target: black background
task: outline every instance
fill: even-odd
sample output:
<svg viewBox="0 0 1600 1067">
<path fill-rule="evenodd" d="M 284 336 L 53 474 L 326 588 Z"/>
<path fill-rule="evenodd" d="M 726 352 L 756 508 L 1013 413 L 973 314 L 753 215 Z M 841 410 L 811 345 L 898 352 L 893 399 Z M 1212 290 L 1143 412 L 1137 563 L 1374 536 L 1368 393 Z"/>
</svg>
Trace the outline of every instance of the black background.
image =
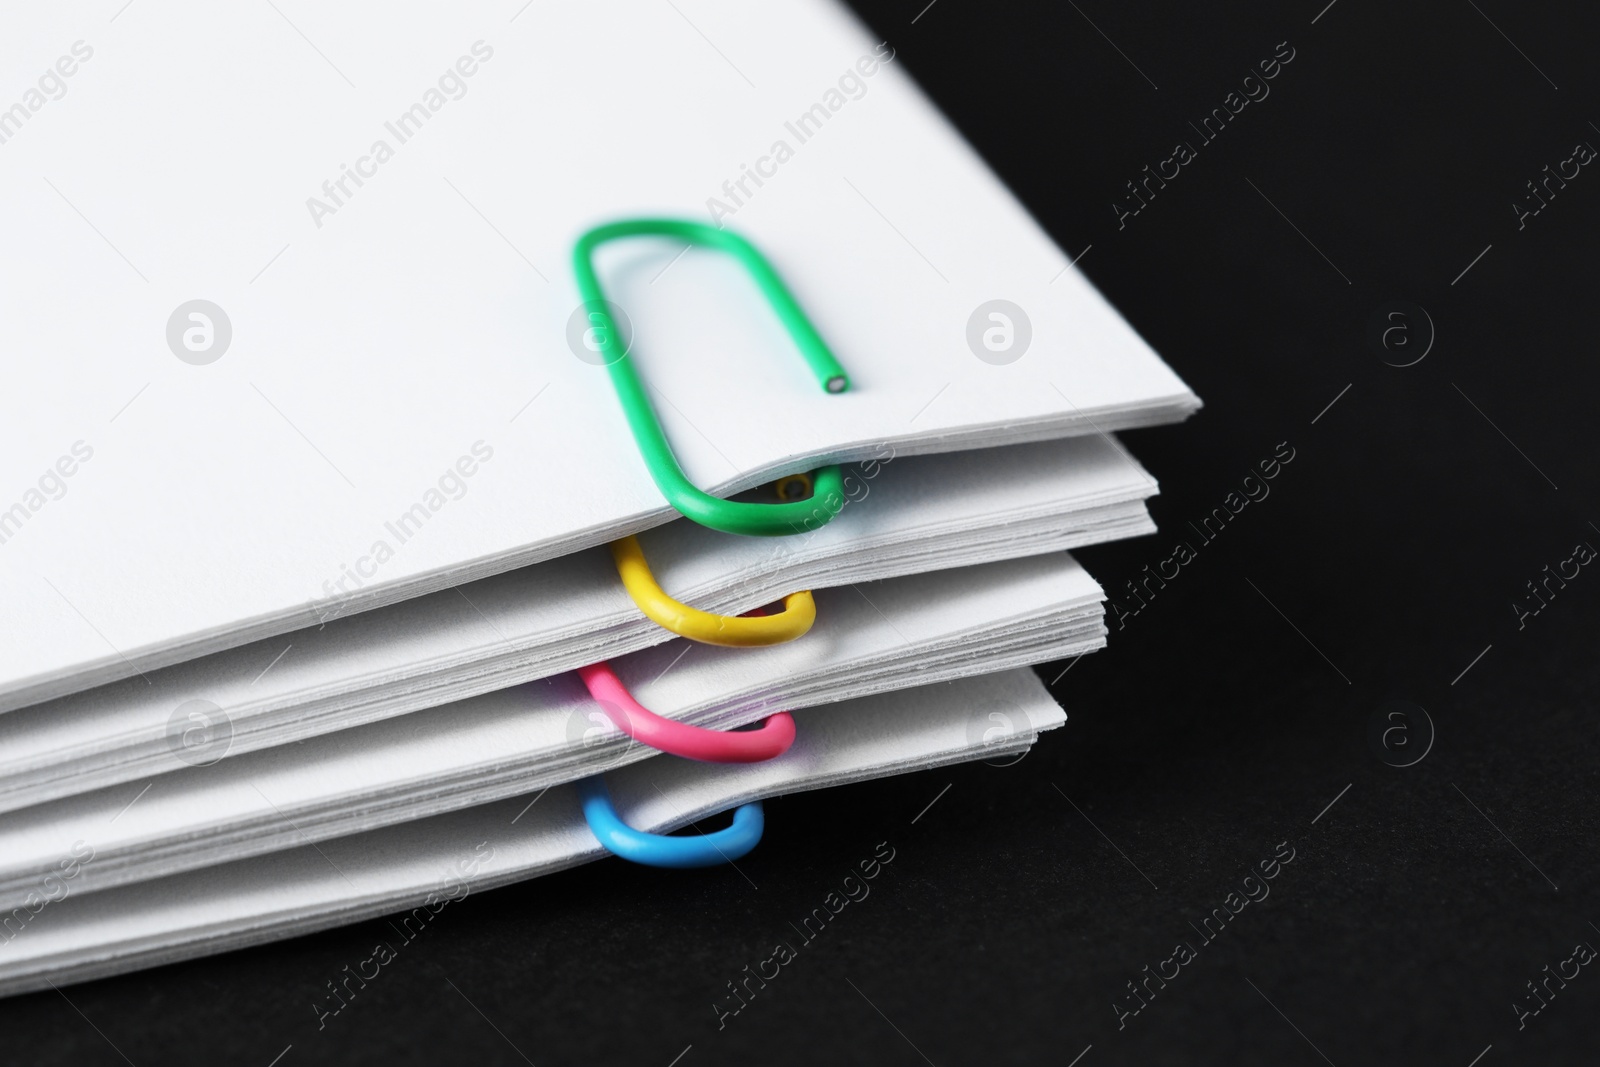
<svg viewBox="0 0 1600 1067">
<path fill-rule="evenodd" d="M 0 1004 L 1 1058 L 32 1063 L 244 1063 L 332 1062 L 734 1064 L 779 1062 L 1145 1064 L 1559 1064 L 1600 1060 L 1600 973 L 1588 967 L 1521 1029 L 1513 1004 L 1533 1005 L 1524 984 L 1600 936 L 1594 849 L 1599 568 L 1588 567 L 1520 630 L 1511 603 L 1583 541 L 1599 546 L 1593 246 L 1600 229 L 1600 171 L 1588 166 L 1520 230 L 1512 203 L 1581 141 L 1600 146 L 1593 57 L 1600 17 L 1592 6 L 1303 0 L 1134 10 L 1105 2 L 858 1 L 862 16 L 1069 253 L 1208 404 L 1189 424 L 1125 437 L 1163 487 L 1152 509 L 1162 534 L 1079 554 L 1113 596 L 1182 537 L 1284 441 L 1297 457 L 1181 574 L 1053 687 L 1071 719 L 1018 765 L 937 771 L 770 802 L 767 840 L 739 868 L 669 874 L 610 862 L 472 897 L 453 907 L 320 1032 L 312 1006 L 341 967 L 368 956 L 378 922 L 297 940 Z M 897 854 L 871 891 L 720 1031 L 711 1004 L 882 840 Z M 1138 177 L 1286 40 L 1296 57 L 1195 161 L 1120 229 L 1112 205 Z M 1437 340 L 1416 366 L 1390 367 L 1367 338 L 1372 317 L 1395 300 L 1425 307 Z M 1368 737 L 1374 714 L 1390 698 L 1421 705 L 1437 736 L 1415 766 L 1387 766 Z M 1264 902 L 1249 905 L 1209 944 L 1191 928 L 1283 841 L 1296 851 Z M 1181 940 L 1199 948 L 1197 959 L 1121 1028 L 1115 1004 Z M 1429 726 L 1414 714 L 1405 734 L 1412 756 L 1425 750 Z"/>
</svg>

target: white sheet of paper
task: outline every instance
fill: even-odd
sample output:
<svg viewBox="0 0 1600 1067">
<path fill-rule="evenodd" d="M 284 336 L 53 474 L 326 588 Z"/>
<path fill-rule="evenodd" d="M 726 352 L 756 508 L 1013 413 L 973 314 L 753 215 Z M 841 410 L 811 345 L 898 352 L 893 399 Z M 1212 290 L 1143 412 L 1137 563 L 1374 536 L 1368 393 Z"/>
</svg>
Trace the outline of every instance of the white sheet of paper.
<svg viewBox="0 0 1600 1067">
<path fill-rule="evenodd" d="M 110 667 L 171 661 L 306 625 L 333 580 L 362 556 L 377 557 L 360 606 L 373 606 L 575 551 L 670 518 L 633 444 L 605 373 L 565 341 L 579 299 L 566 262 L 575 237 L 596 222 L 651 213 L 711 220 L 709 199 L 738 200 L 727 219 L 769 255 L 854 378 L 850 393 L 824 394 L 741 269 L 724 257 L 648 241 L 605 251 L 601 272 L 635 328 L 633 353 L 685 470 L 698 484 L 725 493 L 822 461 L 986 446 L 1178 420 L 1199 401 L 1102 298 L 918 91 L 904 70 L 842 10 L 822 0 L 534 5 L 516 13 L 484 0 L 439 6 L 365 1 L 280 12 L 271 5 L 134 6 L 110 21 L 101 4 L 11 5 L 0 18 L 6 70 L 73 70 L 6 125 L 0 183 L 11 225 L 0 253 L 0 312 L 7 379 L 0 429 L 0 597 L 13 621 L 0 644 L 0 689 L 16 689 Z M 999 298 L 1024 309 L 1006 328 L 980 307 Z M 986 348 L 985 330 L 1009 331 L 1018 348 Z"/>
<path fill-rule="evenodd" d="M 67 855 L 52 885 L 55 896 L 0 946 L 0 993 L 9 994 L 115 974 L 419 908 L 421 923 L 469 894 L 563 869 L 606 856 L 585 825 L 573 786 L 556 786 L 532 803 L 521 797 L 257 858 L 80 897 L 72 885 L 96 863 L 83 850 Z M 968 760 L 1025 752 L 1036 731 L 1054 729 L 1066 719 L 1032 671 L 1025 669 L 888 693 L 799 712 L 797 744 L 781 758 L 757 765 L 712 765 L 657 758 L 613 772 L 607 779 L 618 811 L 631 826 L 663 833 L 747 801 Z"/>
<path fill-rule="evenodd" d="M 287 745 L 16 811 L 0 823 L 0 912 L 20 905 L 77 839 L 95 847 L 96 860 L 76 881 L 78 893 L 358 832 L 539 789 L 659 755 L 611 730 L 575 675 L 567 674 L 360 728 L 329 734 L 302 745 Z M 618 659 L 612 666 L 642 705 L 670 718 L 720 730 L 746 724 L 778 710 L 806 707 L 1083 654 L 1104 645 L 1102 591 L 1083 569 L 1065 553 L 922 574 L 819 593 L 819 622 L 804 639 L 761 649 L 728 649 L 677 641 Z"/>
</svg>

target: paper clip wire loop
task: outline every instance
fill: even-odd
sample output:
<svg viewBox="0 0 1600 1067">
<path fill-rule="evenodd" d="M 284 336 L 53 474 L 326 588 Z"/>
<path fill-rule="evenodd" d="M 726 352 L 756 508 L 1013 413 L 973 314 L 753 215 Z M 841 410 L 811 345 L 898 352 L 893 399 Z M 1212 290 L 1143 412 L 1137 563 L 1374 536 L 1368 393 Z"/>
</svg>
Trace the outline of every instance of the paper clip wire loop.
<svg viewBox="0 0 1600 1067">
<path fill-rule="evenodd" d="M 795 738 L 795 723 L 789 712 L 779 711 L 768 717 L 758 729 L 746 731 L 722 731 L 703 728 L 665 718 L 640 705 L 606 661 L 578 668 L 579 674 L 593 699 L 606 708 L 607 716 L 620 731 L 636 741 L 666 753 L 697 761 L 721 763 L 752 763 L 773 759 L 788 750 Z"/>
<path fill-rule="evenodd" d="M 715 866 L 742 858 L 759 843 L 764 829 L 764 812 L 759 800 L 735 808 L 732 824 L 725 829 L 692 837 L 665 836 L 639 831 L 625 824 L 615 811 L 603 775 L 577 781 L 584 816 L 592 833 L 609 852 L 624 859 L 647 866 L 678 869 Z"/>
<path fill-rule="evenodd" d="M 728 647 L 760 647 L 784 643 L 804 635 L 816 621 L 816 607 L 811 591 L 799 591 L 785 596 L 783 611 L 772 615 L 749 617 L 722 615 L 699 610 L 674 599 L 662 589 L 651 571 L 636 537 L 628 536 L 611 543 L 611 551 L 622 583 L 635 604 L 647 617 L 672 633 L 698 642 Z"/>
<path fill-rule="evenodd" d="M 837 464 L 816 470 L 814 498 L 767 505 L 725 500 L 707 494 L 689 481 L 679 465 L 647 395 L 646 388 L 620 338 L 593 263 L 594 249 L 607 242 L 633 236 L 661 236 L 716 249 L 734 256 L 752 276 L 825 391 L 839 394 L 849 389 L 849 377 L 766 258 L 746 238 L 714 226 L 683 220 L 640 218 L 598 226 L 581 235 L 573 249 L 573 266 L 577 284 L 612 382 L 636 442 L 655 483 L 665 497 L 685 518 L 727 533 L 766 536 L 785 535 L 818 528 L 833 518 L 844 505 L 842 475 Z"/>
</svg>

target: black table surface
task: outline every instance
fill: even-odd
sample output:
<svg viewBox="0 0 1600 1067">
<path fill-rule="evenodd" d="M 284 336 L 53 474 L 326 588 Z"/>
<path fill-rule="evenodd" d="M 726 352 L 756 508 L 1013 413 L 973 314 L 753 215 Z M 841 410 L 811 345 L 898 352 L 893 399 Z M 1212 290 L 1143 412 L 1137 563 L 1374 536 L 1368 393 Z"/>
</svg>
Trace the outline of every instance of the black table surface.
<svg viewBox="0 0 1600 1067">
<path fill-rule="evenodd" d="M 661 873 L 613 861 L 466 898 L 442 914 L 338 1014 L 319 1020 L 327 985 L 386 935 L 382 921 L 0 1003 L 0 1060 L 23 1063 L 741 1064 L 754 1063 L 1350 1064 L 1568 1064 L 1600 1061 L 1600 971 L 1586 966 L 1600 940 L 1595 834 L 1600 567 L 1584 562 L 1600 544 L 1594 246 L 1600 230 L 1596 65 L 1600 10 L 1479 0 L 1400 5 L 1351 0 L 1213 5 L 863 0 L 860 15 L 1095 283 L 1207 402 L 1188 424 L 1124 435 L 1162 487 L 1151 509 L 1161 533 L 1078 554 L 1111 595 L 1107 650 L 1040 669 L 1071 718 L 1018 764 L 938 770 L 770 802 L 766 841 L 735 869 Z M 893 862 L 771 981 L 737 1001 L 729 991 L 885 841 Z M 1270 481 L 1250 476 L 1286 453 Z"/>
</svg>

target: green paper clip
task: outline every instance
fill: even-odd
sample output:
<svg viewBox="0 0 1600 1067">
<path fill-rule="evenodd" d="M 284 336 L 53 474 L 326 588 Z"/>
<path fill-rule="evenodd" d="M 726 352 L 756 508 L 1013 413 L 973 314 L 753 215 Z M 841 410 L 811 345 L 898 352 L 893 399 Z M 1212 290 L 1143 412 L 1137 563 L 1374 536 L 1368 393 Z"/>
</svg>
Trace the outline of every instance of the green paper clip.
<svg viewBox="0 0 1600 1067">
<path fill-rule="evenodd" d="M 774 504 L 743 503 L 716 498 L 696 487 L 684 474 L 651 405 L 643 383 L 622 343 L 593 265 L 593 250 L 611 240 L 639 236 L 668 237 L 730 253 L 748 270 L 825 390 L 837 394 L 849 389 L 848 376 L 766 258 L 744 237 L 706 224 L 672 219 L 634 219 L 598 226 L 581 235 L 573 250 L 573 267 L 586 312 L 596 327 L 594 335 L 632 432 L 653 479 L 666 499 L 684 516 L 704 526 L 728 533 L 767 536 L 785 535 L 818 528 L 832 519 L 843 507 L 842 475 L 838 465 L 827 465 L 813 473 L 814 493 L 810 499 Z"/>
</svg>

